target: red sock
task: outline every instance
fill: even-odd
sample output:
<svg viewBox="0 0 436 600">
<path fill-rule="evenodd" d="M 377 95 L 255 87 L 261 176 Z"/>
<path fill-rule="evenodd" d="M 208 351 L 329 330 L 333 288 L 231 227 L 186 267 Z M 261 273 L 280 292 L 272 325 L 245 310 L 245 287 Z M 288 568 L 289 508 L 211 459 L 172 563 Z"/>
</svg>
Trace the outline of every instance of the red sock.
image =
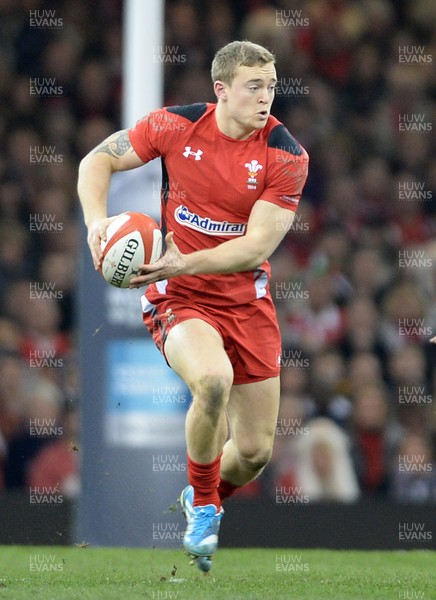
<svg viewBox="0 0 436 600">
<path fill-rule="evenodd" d="M 220 479 L 218 487 L 218 493 L 221 501 L 222 501 L 235 493 L 235 491 L 241 486 L 238 486 L 228 481 L 227 481 Z"/>
<path fill-rule="evenodd" d="M 204 506 L 208 504 L 214 504 L 219 512 L 221 507 L 221 503 L 217 488 L 220 480 L 220 467 L 222 452 L 210 463 L 203 464 L 195 462 L 188 456 L 188 480 L 194 489 L 194 506 Z"/>
</svg>

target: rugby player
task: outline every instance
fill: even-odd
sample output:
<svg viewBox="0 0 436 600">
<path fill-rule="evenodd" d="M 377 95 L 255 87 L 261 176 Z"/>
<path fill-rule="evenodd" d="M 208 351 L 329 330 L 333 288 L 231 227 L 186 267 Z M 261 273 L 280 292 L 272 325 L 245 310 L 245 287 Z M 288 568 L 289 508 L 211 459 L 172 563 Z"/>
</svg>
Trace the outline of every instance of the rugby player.
<svg viewBox="0 0 436 600">
<path fill-rule="evenodd" d="M 155 264 L 143 265 L 140 273 L 131 282 L 131 287 L 148 286 L 142 298 L 143 320 L 167 362 L 188 385 L 193 398 L 186 417 L 188 484 L 179 498 L 188 523 L 183 543 L 186 550 L 202 570 L 208 571 L 217 548 L 223 500 L 258 476 L 270 459 L 279 405 L 279 384 L 281 340 L 269 287 L 270 268 L 268 259 L 290 229 L 307 176 L 308 154 L 281 123 L 270 114 L 277 81 L 274 55 L 263 47 L 248 41 L 234 41 L 221 48 L 214 57 L 211 72 L 217 102 L 167 107 L 149 113 L 132 128 L 116 132 L 91 151 L 80 163 L 78 188 L 95 269 L 102 261 L 101 242 L 106 239 L 106 230 L 112 219 L 107 217 L 106 202 L 112 173 L 135 168 L 159 156 L 162 162 L 162 204 L 161 225 L 167 251 Z"/>
</svg>

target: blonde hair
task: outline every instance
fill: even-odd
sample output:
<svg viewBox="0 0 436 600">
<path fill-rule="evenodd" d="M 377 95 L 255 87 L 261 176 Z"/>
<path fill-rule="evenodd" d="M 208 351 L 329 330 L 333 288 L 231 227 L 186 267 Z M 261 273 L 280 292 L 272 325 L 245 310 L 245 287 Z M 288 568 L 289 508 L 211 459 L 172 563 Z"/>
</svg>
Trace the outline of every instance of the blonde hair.
<svg viewBox="0 0 436 600">
<path fill-rule="evenodd" d="M 296 481 L 302 492 L 309 497 L 309 501 L 315 501 L 331 500 L 343 502 L 354 502 L 359 498 L 360 492 L 357 478 L 351 458 L 349 438 L 341 428 L 328 418 L 318 417 L 308 423 L 309 435 L 299 437 L 296 443 Z M 330 472 L 324 482 L 314 468 L 312 457 L 314 447 L 318 444 L 322 445 L 329 449 L 332 463 Z"/>
<path fill-rule="evenodd" d="M 211 72 L 212 81 L 214 82 L 218 80 L 228 84 L 231 84 L 238 66 L 245 66 L 249 67 L 271 63 L 275 63 L 275 56 L 268 50 L 262 46 L 248 41 L 233 41 L 217 51 L 212 63 Z"/>
</svg>

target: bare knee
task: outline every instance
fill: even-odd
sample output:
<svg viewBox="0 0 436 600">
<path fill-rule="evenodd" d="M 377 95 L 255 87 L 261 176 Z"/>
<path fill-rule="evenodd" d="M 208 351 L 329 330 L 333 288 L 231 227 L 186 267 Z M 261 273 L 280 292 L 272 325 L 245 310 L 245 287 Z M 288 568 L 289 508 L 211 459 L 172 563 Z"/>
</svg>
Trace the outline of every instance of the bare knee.
<svg viewBox="0 0 436 600">
<path fill-rule="evenodd" d="M 267 443 L 261 444 L 245 444 L 238 448 L 239 461 L 244 468 L 254 472 L 260 471 L 269 463 L 272 453 L 272 443 Z"/>
<path fill-rule="evenodd" d="M 193 397 L 193 402 L 206 413 L 213 417 L 217 417 L 224 410 L 228 400 L 232 383 L 232 379 L 227 373 L 214 372 L 216 373 L 208 373 L 198 378 L 195 382 L 190 385 Z"/>
</svg>

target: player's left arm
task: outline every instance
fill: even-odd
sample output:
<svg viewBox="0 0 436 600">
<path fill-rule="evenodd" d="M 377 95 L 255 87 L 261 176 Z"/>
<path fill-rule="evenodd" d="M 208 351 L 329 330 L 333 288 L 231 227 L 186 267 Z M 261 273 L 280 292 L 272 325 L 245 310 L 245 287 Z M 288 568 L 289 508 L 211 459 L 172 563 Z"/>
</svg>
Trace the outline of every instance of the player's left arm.
<svg viewBox="0 0 436 600">
<path fill-rule="evenodd" d="M 172 231 L 167 235 L 166 240 L 167 250 L 164 256 L 155 263 L 143 266 L 142 275 L 131 280 L 131 287 L 138 287 L 179 275 L 216 274 L 230 273 L 254 270 L 270 257 L 292 225 L 295 212 L 260 199 L 254 204 L 250 214 L 245 235 L 225 242 L 214 248 L 196 251 L 188 254 L 182 254 L 173 240 Z"/>
<path fill-rule="evenodd" d="M 293 211 L 283 208 L 272 203 L 260 199 L 253 205 L 248 222 L 246 234 L 241 237 L 230 240 L 214 248 L 195 252 L 185 256 L 187 274 L 216 273 L 230 273 L 254 270 L 271 256 L 291 226 L 295 215 Z"/>
</svg>

